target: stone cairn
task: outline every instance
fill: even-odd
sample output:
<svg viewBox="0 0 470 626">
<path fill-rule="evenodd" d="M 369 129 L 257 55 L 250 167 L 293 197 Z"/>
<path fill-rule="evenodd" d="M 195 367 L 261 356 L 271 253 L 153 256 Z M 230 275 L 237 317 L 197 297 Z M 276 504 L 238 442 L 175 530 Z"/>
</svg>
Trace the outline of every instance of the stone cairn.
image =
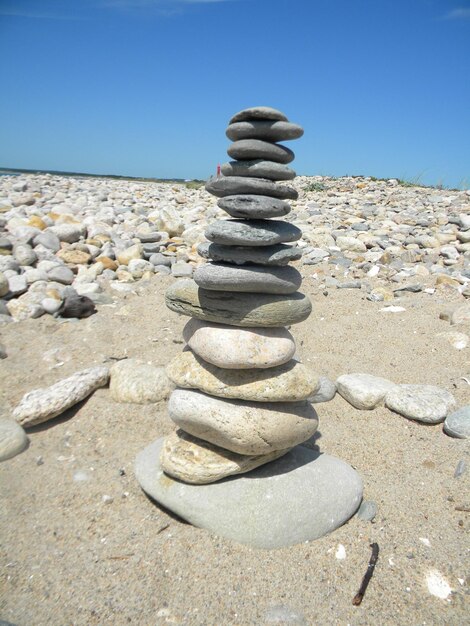
<svg viewBox="0 0 470 626">
<path fill-rule="evenodd" d="M 286 327 L 306 320 L 312 309 L 309 298 L 300 292 L 301 274 L 288 262 L 300 259 L 301 249 L 288 244 L 301 238 L 301 230 L 290 223 L 276 219 L 291 212 L 287 200 L 297 199 L 296 189 L 276 181 L 289 181 L 297 175 L 288 165 L 295 157 L 291 150 L 277 142 L 301 137 L 304 129 L 290 122 L 282 112 L 268 107 L 255 107 L 238 112 L 230 121 L 226 133 L 233 142 L 227 152 L 234 160 L 221 166 L 221 174 L 208 180 L 206 190 L 219 198 L 218 204 L 231 218 L 212 222 L 205 234 L 210 243 L 201 244 L 197 252 L 209 261 L 197 269 L 192 280 L 178 281 L 165 294 L 169 309 L 191 317 L 182 332 L 187 348 L 168 365 L 168 375 L 177 387 L 169 399 L 169 415 L 179 430 L 147 447 L 137 459 L 136 472 L 141 485 L 152 497 L 190 522 L 239 541 L 260 547 L 277 547 L 322 536 L 343 523 L 355 512 L 362 498 L 362 482 L 356 473 L 346 463 L 300 444 L 311 438 L 318 426 L 318 417 L 308 399 L 320 388 L 319 379 L 295 358 L 295 339 Z M 250 471 L 247 478 L 221 479 Z"/>
</svg>

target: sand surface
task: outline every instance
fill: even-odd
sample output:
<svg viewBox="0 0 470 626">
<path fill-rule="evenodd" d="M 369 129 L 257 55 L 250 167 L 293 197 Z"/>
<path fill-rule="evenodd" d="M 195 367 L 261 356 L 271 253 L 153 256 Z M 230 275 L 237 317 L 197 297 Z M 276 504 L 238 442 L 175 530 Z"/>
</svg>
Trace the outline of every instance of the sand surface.
<svg viewBox="0 0 470 626">
<path fill-rule="evenodd" d="M 317 405 L 321 425 L 315 442 L 321 450 L 340 457 L 356 468 L 365 481 L 365 499 L 376 501 L 379 511 L 373 523 L 354 518 L 336 532 L 317 541 L 274 551 L 259 551 L 219 538 L 176 519 L 147 498 L 134 478 L 133 465 L 137 453 L 152 440 L 173 430 L 164 403 L 142 406 L 113 403 L 105 387 L 65 415 L 29 431 L 30 448 L 0 466 L 1 579 L 0 619 L 17 625 L 74 624 L 217 625 L 302 624 L 435 624 L 458 625 L 469 623 L 467 575 L 468 564 L 468 512 L 455 509 L 469 507 L 469 441 L 452 439 L 442 433 L 442 425 L 430 426 L 415 423 L 381 408 L 368 412 L 357 411 L 338 396 L 331 403 Z M 320 291 L 312 268 L 302 268 L 305 278 L 302 290 L 311 295 L 315 309 L 309 319 L 293 328 L 301 359 L 319 373 L 335 379 L 343 373 L 364 372 L 386 377 L 398 383 L 426 383 L 440 386 L 454 393 L 458 407 L 469 402 L 470 386 L 461 377 L 470 377 L 469 348 L 458 351 L 437 334 L 451 329 L 438 315 L 444 303 L 426 293 L 410 294 L 393 302 L 406 308 L 402 313 L 381 313 L 385 303 L 367 301 L 361 290 L 331 290 L 327 296 Z M 164 305 L 164 291 L 175 279 L 155 275 L 150 282 L 139 282 L 133 294 L 120 295 L 117 304 L 100 307 L 98 314 L 78 322 L 60 322 L 48 316 L 2 327 L 2 340 L 9 356 L 0 362 L 1 402 L 6 416 L 28 390 L 54 383 L 79 369 L 129 356 L 163 366 L 182 349 L 181 329 L 188 319 L 169 312 Z M 360 607 L 351 605 L 367 567 L 373 541 L 380 546 L 379 563 Z M 446 601 L 429 593 L 427 578 L 437 570 L 453 590 Z M 459 461 L 465 461 L 468 469 L 457 479 L 453 474 Z M 346 558 L 337 559 L 338 545 L 344 546 Z"/>
</svg>

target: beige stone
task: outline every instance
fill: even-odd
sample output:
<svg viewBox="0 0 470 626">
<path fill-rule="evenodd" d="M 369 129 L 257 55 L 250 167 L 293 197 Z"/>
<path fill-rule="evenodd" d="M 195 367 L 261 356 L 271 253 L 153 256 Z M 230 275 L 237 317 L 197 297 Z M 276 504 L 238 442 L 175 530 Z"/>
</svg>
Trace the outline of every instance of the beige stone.
<svg viewBox="0 0 470 626">
<path fill-rule="evenodd" d="M 56 256 L 61 259 L 66 263 L 77 265 L 80 264 L 87 264 L 91 258 L 90 254 L 80 250 L 64 248 L 57 252 Z"/>
<path fill-rule="evenodd" d="M 245 473 L 280 457 L 287 453 L 290 449 L 273 451 L 262 455 L 242 455 L 219 447 L 195 437 L 179 429 L 167 437 L 164 442 L 161 453 L 160 460 L 163 470 L 169 475 L 190 484 L 206 484 L 211 483 L 231 475 Z"/>
<path fill-rule="evenodd" d="M 183 329 L 183 337 L 191 349 L 206 361 L 221 368 L 236 369 L 268 368 L 283 364 L 290 360 L 295 354 L 295 341 L 290 332 L 284 328 L 243 328 L 206 322 L 192 318 Z"/>
<path fill-rule="evenodd" d="M 266 454 L 275 450 L 284 450 L 295 446 L 309 439 L 315 432 L 318 426 L 318 417 L 310 402 L 272 402 L 262 403 L 216 398 L 194 390 L 176 389 L 170 397 L 168 408 L 170 417 L 180 428 L 194 436 L 231 451 L 246 455 Z"/>
<path fill-rule="evenodd" d="M 282 365 L 266 369 L 247 369 L 243 370 L 223 369 L 206 362 L 191 351 L 181 353 L 171 362 L 167 369 L 168 376 L 178 387 L 198 389 L 213 396 L 260 402 L 299 401 L 307 398 L 319 389 L 319 379 L 303 365 L 297 361 L 292 360 Z"/>
<path fill-rule="evenodd" d="M 169 397 L 170 393 L 175 388 L 168 378 L 163 367 L 156 367 L 132 358 L 123 360 L 118 362 L 111 368 L 110 387 L 110 392 L 111 396 L 116 402 L 127 403 L 145 404 L 158 402 Z"/>
<path fill-rule="evenodd" d="M 143 244 L 135 244 L 124 250 L 117 255 L 117 261 L 122 265 L 128 265 L 129 262 L 134 259 L 141 259 L 143 254 Z"/>
</svg>

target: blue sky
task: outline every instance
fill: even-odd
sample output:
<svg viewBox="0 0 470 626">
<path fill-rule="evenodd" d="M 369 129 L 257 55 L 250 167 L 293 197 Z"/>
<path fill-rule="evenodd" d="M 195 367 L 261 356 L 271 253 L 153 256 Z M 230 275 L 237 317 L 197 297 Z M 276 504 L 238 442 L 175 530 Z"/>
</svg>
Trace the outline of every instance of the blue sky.
<svg viewBox="0 0 470 626">
<path fill-rule="evenodd" d="M 304 138 L 288 144 L 296 153 L 294 165 L 298 174 L 365 175 L 418 179 L 423 183 L 470 187 L 470 1 L 457 0 L 0 0 L 0 166 L 164 177 L 207 178 L 226 157 L 225 125 L 233 113 L 248 106 L 269 105 L 280 109 L 305 128 Z"/>
</svg>

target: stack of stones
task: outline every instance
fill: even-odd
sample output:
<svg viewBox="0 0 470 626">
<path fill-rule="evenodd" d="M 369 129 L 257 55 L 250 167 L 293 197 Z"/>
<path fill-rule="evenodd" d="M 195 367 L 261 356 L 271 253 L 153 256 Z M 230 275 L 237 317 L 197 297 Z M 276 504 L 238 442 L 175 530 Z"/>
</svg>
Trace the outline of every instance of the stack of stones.
<svg viewBox="0 0 470 626">
<path fill-rule="evenodd" d="M 332 467 L 320 468 L 327 456 L 298 445 L 311 438 L 318 426 L 317 414 L 308 400 L 320 387 L 319 379 L 295 358 L 295 340 L 286 327 L 306 320 L 311 311 L 310 299 L 299 291 L 302 275 L 288 263 L 301 257 L 300 248 L 289 244 L 301 238 L 301 231 L 290 223 L 275 219 L 290 213 L 288 200 L 297 198 L 296 189 L 277 182 L 293 179 L 296 173 L 286 165 L 294 159 L 292 151 L 276 142 L 298 138 L 304 133 L 301 127 L 288 121 L 284 113 L 268 107 L 255 107 L 237 113 L 230 121 L 226 134 L 233 142 L 227 153 L 236 160 L 222 165 L 222 175 L 209 179 L 205 189 L 219 198 L 218 205 L 230 215 L 230 219 L 216 221 L 209 226 L 205 234 L 210 242 L 199 246 L 199 254 L 210 261 L 196 269 L 194 279 L 177 282 L 167 291 L 166 302 L 169 309 L 192 317 L 182 331 L 187 347 L 168 367 L 168 374 L 177 387 L 170 397 L 168 413 L 179 429 L 142 453 L 137 465 L 137 475 L 144 489 L 157 500 L 189 521 L 244 542 L 264 547 L 274 547 L 320 536 L 341 524 L 355 512 L 362 496 L 361 481 L 349 466 L 336 459 L 341 466 L 334 479 L 346 483 L 353 478 L 354 487 L 341 494 L 339 509 L 336 500 L 322 515 L 320 526 L 313 528 L 310 518 L 312 511 L 302 503 L 301 511 L 280 515 L 271 508 L 270 500 L 276 497 L 278 507 L 285 507 L 289 492 L 308 488 L 314 501 L 324 489 L 323 499 L 330 497 Z M 229 475 L 248 473 L 252 480 L 236 479 L 242 491 L 231 496 L 237 502 L 230 527 L 213 512 L 215 507 L 227 509 L 226 496 L 216 488 L 230 489 L 234 482 L 221 481 Z M 291 526 L 291 513 L 302 527 L 291 536 L 286 529 Z M 273 514 L 279 522 L 266 544 L 267 527 L 272 525 Z M 240 499 L 252 501 L 257 510 L 240 508 Z M 265 510 L 258 510 L 265 494 Z M 158 467 L 149 467 L 158 455 Z M 173 478 L 173 496 L 167 486 Z M 208 498 L 201 510 L 202 493 Z M 253 514 L 258 522 L 253 526 Z"/>
</svg>

